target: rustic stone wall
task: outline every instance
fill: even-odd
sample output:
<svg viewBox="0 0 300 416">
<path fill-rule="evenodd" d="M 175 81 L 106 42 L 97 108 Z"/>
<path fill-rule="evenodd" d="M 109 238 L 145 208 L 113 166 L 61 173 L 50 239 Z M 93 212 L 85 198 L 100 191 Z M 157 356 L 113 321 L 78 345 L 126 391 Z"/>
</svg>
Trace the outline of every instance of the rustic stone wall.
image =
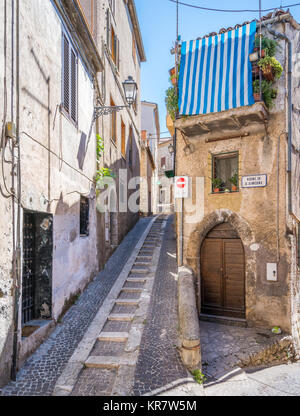
<svg viewBox="0 0 300 416">
<path fill-rule="evenodd" d="M 202 242 L 207 232 L 221 222 L 229 222 L 238 233 L 244 245 L 246 262 L 246 316 L 248 324 L 267 327 L 278 325 L 288 333 L 292 332 L 292 317 L 294 312 L 298 313 L 298 297 L 299 289 L 296 278 L 295 255 L 295 232 L 287 211 L 287 174 L 286 105 L 285 89 L 287 69 L 286 50 L 284 41 L 279 41 L 280 45 L 277 58 L 283 66 L 284 72 L 278 83 L 278 95 L 274 106 L 269 112 L 267 124 L 262 123 L 250 132 L 250 136 L 207 142 L 200 135 L 182 136 L 180 129 L 187 122 L 185 118 L 175 121 L 178 128 L 177 155 L 177 175 L 186 175 L 192 178 L 190 198 L 184 200 L 184 264 L 192 267 L 198 279 L 198 306 L 200 309 L 200 251 Z M 239 152 L 239 175 L 267 174 L 269 184 L 264 188 L 244 188 L 235 193 L 221 194 L 213 194 L 211 189 L 212 163 L 212 154 Z M 278 282 L 266 281 L 266 263 L 278 263 Z M 184 152 L 188 141 L 192 146 L 192 152 Z M 178 213 L 177 218 L 177 231 L 179 232 L 180 217 Z M 274 29 L 283 31 L 283 25 L 279 24 Z M 298 180 L 294 180 L 294 193 L 299 185 L 295 185 Z M 294 194 L 294 206 L 299 204 Z M 198 187 L 195 178 L 199 178 Z M 298 129 L 294 136 L 298 137 Z M 218 113 L 214 119 L 218 120 Z M 247 127 L 251 127 L 250 120 Z"/>
</svg>

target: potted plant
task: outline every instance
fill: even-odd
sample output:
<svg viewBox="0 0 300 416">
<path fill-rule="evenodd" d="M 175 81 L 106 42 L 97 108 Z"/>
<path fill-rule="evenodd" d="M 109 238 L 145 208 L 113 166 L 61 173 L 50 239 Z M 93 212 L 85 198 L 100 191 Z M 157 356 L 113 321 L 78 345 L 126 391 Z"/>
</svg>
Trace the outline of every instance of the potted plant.
<svg viewBox="0 0 300 416">
<path fill-rule="evenodd" d="M 273 100 L 276 98 L 277 94 L 277 90 L 273 88 L 272 87 L 272 82 L 266 80 L 262 80 L 261 84 L 261 88 L 263 99 L 267 107 L 270 108 L 273 106 Z M 253 83 L 253 88 L 254 98 L 256 102 L 256 97 L 260 97 L 260 92 L 259 94 L 260 89 L 259 80 L 255 80 Z"/>
<path fill-rule="evenodd" d="M 255 102 L 260 101 L 261 101 L 260 89 L 259 80 L 255 80 L 253 83 L 253 94 Z"/>
<path fill-rule="evenodd" d="M 265 79 L 269 81 L 274 81 L 275 79 L 279 79 L 282 73 L 283 69 L 281 65 L 274 57 L 267 56 L 263 58 L 258 62 L 258 65 L 261 69 L 263 73 Z"/>
<path fill-rule="evenodd" d="M 221 187 L 223 183 L 222 179 L 218 178 L 211 178 L 212 182 L 213 190 L 214 193 L 218 193 L 219 192 Z"/>
<path fill-rule="evenodd" d="M 230 183 L 232 184 L 231 189 L 234 192 L 238 190 L 239 178 L 239 176 L 237 172 L 235 172 L 235 173 L 229 180 Z"/>
<path fill-rule="evenodd" d="M 275 56 L 277 45 L 278 47 L 278 43 L 273 39 L 271 39 L 265 36 L 262 36 L 261 41 L 261 46 L 262 50 L 261 57 L 262 58 L 266 56 L 272 57 Z M 260 38 L 258 35 L 255 39 L 255 48 L 254 50 L 258 51 L 260 48 Z"/>
</svg>

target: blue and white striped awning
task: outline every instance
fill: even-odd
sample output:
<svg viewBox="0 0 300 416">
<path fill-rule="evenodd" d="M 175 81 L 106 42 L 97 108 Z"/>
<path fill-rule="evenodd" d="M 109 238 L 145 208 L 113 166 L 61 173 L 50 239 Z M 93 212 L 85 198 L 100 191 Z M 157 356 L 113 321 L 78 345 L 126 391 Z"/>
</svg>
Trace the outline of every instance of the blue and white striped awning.
<svg viewBox="0 0 300 416">
<path fill-rule="evenodd" d="M 254 104 L 252 81 L 252 69 L 249 54 L 253 52 L 256 29 L 256 20 L 239 28 L 214 36 L 188 42 L 183 42 L 181 49 L 181 58 L 179 82 L 179 115 L 193 115 L 224 111 L 230 109 Z"/>
</svg>

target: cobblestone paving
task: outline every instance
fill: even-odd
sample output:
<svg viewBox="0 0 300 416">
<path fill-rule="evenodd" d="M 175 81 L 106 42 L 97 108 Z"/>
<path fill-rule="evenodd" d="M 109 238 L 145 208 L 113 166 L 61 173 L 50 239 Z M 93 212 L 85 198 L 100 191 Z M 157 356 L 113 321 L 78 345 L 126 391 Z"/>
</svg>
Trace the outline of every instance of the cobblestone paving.
<svg viewBox="0 0 300 416">
<path fill-rule="evenodd" d="M 71 396 L 109 396 L 111 393 L 112 387 L 117 373 L 117 369 L 113 369 L 85 368 L 81 373 L 78 381 L 73 391 L 72 392 Z"/>
<path fill-rule="evenodd" d="M 177 296 L 177 267 L 176 258 L 172 257 L 176 254 L 176 242 L 173 227 L 173 217 L 170 217 L 167 223 L 166 231 L 164 237 L 154 285 L 145 328 L 143 333 L 138 361 L 135 372 L 134 395 L 139 396 L 153 391 L 179 379 L 187 377 L 187 371 L 182 363 L 177 349 L 178 339 Z"/>
<path fill-rule="evenodd" d="M 143 218 L 139 222 L 118 247 L 107 263 L 106 267 L 87 288 L 80 297 L 76 304 L 71 307 L 53 333 L 31 357 L 27 361 L 17 375 L 17 381 L 10 383 L 1 390 L 0 395 L 23 396 L 44 396 L 51 395 L 56 382 L 62 371 L 96 314 L 99 308 L 105 299 L 130 256 L 133 248 L 142 235 L 151 218 Z M 125 328 L 120 329 L 120 322 L 109 322 L 110 327 L 103 330 L 114 332 L 118 330 L 116 328 L 112 329 L 115 324 L 119 331 L 126 330 Z M 95 394 L 104 394 L 99 385 L 99 389 Z M 89 373 L 91 369 L 87 369 L 85 374 Z M 77 386 L 79 389 L 84 387 Z"/>
<path fill-rule="evenodd" d="M 216 380 L 234 368 L 239 366 L 240 360 L 245 358 L 260 351 L 282 337 L 282 335 L 278 335 L 272 334 L 270 330 L 266 330 L 261 328 L 248 328 L 226 325 L 215 323 L 200 321 L 201 346 L 202 354 L 202 370 L 207 379 L 207 383 Z"/>
</svg>

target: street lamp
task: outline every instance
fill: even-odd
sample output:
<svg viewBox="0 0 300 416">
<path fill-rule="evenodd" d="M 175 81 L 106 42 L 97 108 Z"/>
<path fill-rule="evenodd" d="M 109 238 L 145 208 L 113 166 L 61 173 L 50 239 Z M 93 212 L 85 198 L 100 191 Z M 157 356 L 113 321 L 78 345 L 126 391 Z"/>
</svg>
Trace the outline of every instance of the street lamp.
<svg viewBox="0 0 300 416">
<path fill-rule="evenodd" d="M 134 102 L 135 102 L 137 94 L 137 85 L 136 83 L 130 75 L 127 80 L 123 82 L 123 86 L 126 99 L 130 107 Z"/>
<path fill-rule="evenodd" d="M 138 88 L 136 83 L 133 79 L 132 76 L 128 76 L 127 80 L 123 82 L 123 87 L 126 100 L 128 104 L 127 106 L 96 106 L 94 109 L 94 121 L 101 116 L 105 115 L 109 115 L 118 112 L 124 108 L 130 108 L 131 105 L 135 102 L 137 94 L 137 90 Z"/>
</svg>

